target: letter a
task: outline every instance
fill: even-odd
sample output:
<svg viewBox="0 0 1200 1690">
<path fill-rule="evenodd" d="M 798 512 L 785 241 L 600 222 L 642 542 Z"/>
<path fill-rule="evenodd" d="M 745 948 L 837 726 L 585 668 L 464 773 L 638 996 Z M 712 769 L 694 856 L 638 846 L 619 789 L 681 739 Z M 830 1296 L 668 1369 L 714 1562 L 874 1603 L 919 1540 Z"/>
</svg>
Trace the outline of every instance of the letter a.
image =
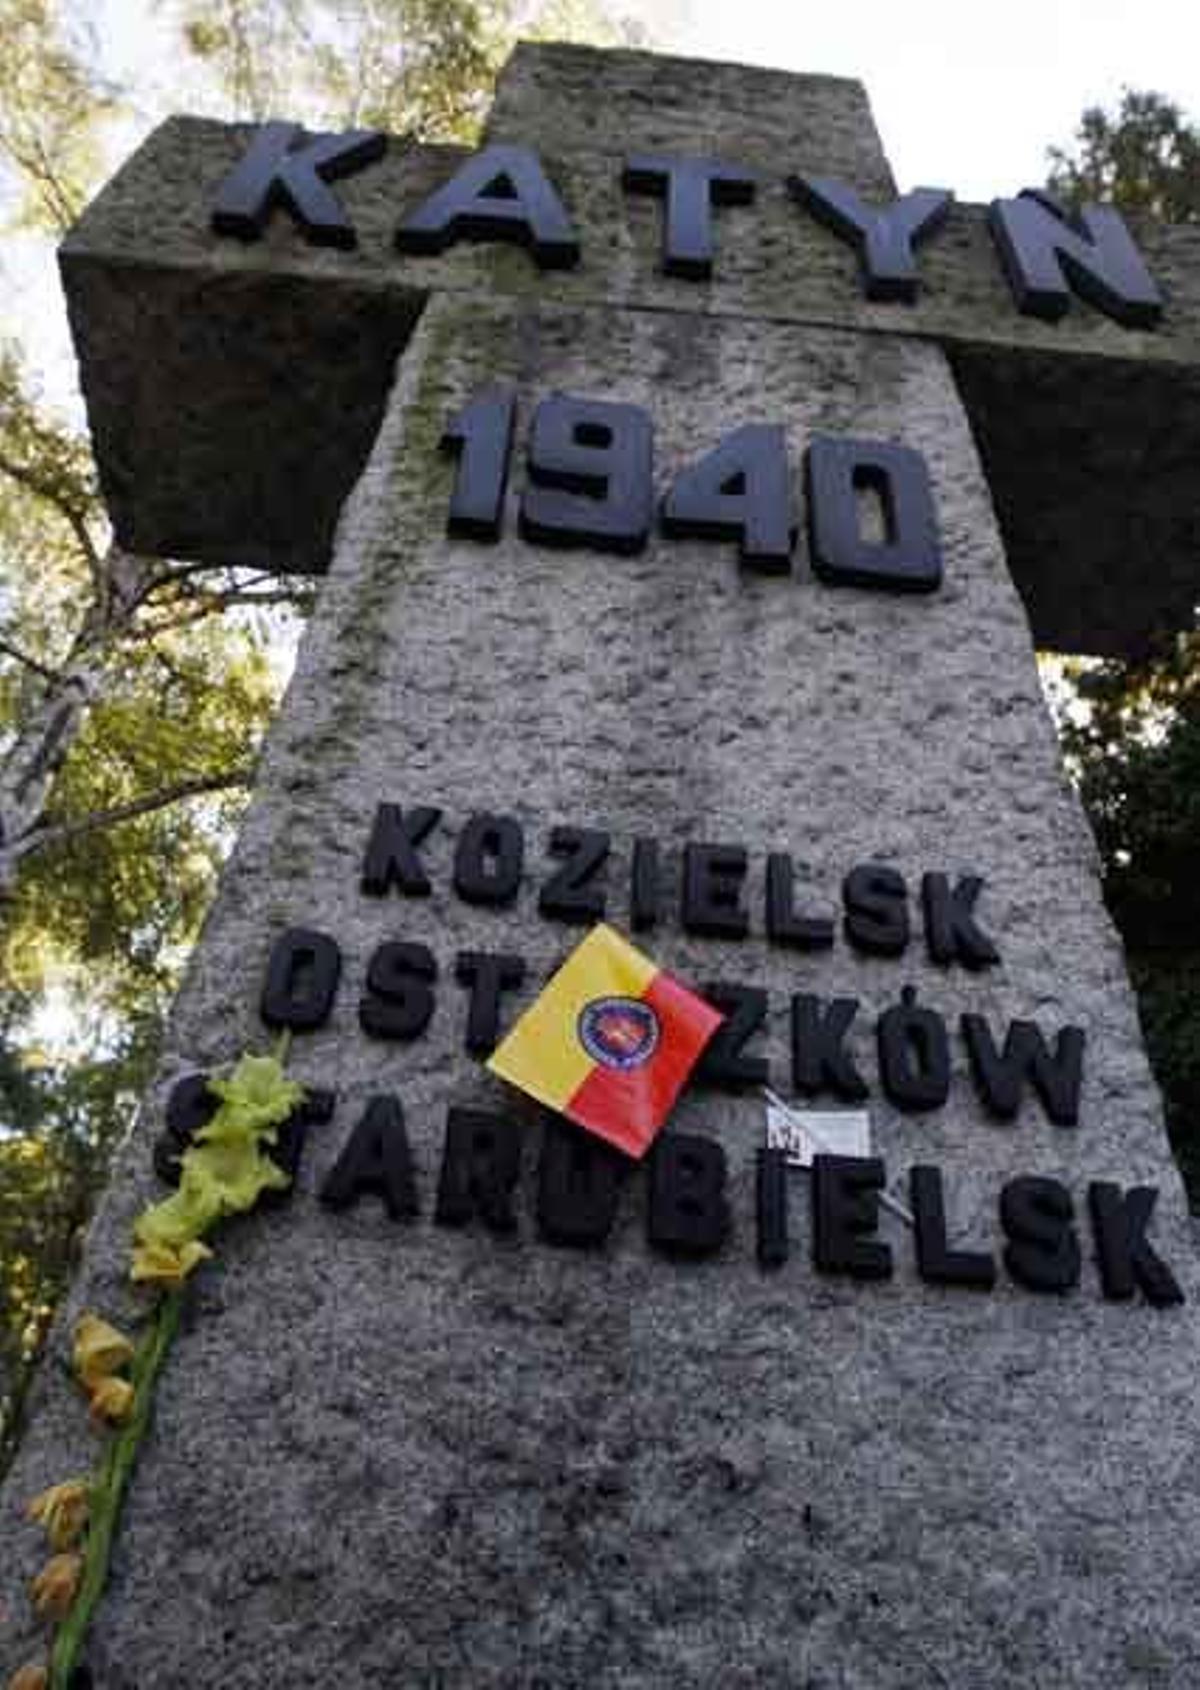
<svg viewBox="0 0 1200 1690">
<path fill-rule="evenodd" d="M 578 262 L 580 246 L 563 205 L 545 175 L 537 155 L 529 147 L 498 144 L 483 149 L 466 162 L 452 178 L 430 196 L 404 221 L 395 238 L 400 250 L 422 254 L 437 254 L 459 239 L 514 241 L 528 246 L 540 268 L 570 268 Z"/>
</svg>

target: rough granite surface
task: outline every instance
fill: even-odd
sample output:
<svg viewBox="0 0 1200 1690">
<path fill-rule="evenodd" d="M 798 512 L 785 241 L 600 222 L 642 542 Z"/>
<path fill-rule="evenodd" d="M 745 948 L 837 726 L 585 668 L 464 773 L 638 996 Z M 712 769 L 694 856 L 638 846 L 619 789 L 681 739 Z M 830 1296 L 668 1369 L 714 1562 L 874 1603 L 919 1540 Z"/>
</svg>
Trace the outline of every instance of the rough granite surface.
<svg viewBox="0 0 1200 1690">
<path fill-rule="evenodd" d="M 33 1426 L 1 1496 L 0 1670 L 34 1649 L 22 1589 L 41 1552 L 20 1500 L 87 1463 L 95 1446 L 62 1370 L 70 1317 L 84 1305 L 128 1317 L 124 1267 L 130 1218 L 156 1190 L 149 1153 L 171 1081 L 267 1041 L 256 1007 L 270 943 L 293 923 L 334 934 L 346 960 L 332 1021 L 293 1043 L 292 1071 L 339 1094 L 333 1122 L 315 1130 L 292 1206 L 227 1228 L 166 1376 L 89 1655 L 98 1690 L 305 1690 L 316 1686 L 750 1690 L 1093 1690 L 1096 1685 L 1188 1689 L 1200 1682 L 1200 1513 L 1195 1462 L 1200 1272 L 1118 944 L 1102 906 L 1093 844 L 1064 778 L 1037 679 L 1027 618 L 1007 568 L 972 436 L 943 354 L 923 339 L 777 322 L 441 294 L 427 304 L 403 358 L 369 464 L 351 499 L 249 813 L 176 1009 L 160 1080 L 127 1145 L 39 1389 Z M 452 976 L 459 949 L 516 949 L 530 966 L 506 1024 L 577 935 L 537 915 L 549 829 L 565 821 L 611 828 L 610 919 L 628 926 L 628 849 L 639 833 L 661 840 L 672 887 L 686 840 L 743 841 L 751 851 L 752 936 L 736 944 L 685 936 L 672 910 L 645 946 L 684 980 L 740 979 L 769 988 L 772 1081 L 788 1092 L 787 997 L 799 990 L 861 998 L 855 1041 L 893 1190 L 916 1160 L 943 1166 L 952 1241 L 999 1252 L 998 1191 L 1018 1171 L 1060 1177 L 1074 1193 L 1086 1263 L 1077 1292 L 1039 1298 L 1002 1275 L 991 1296 L 923 1285 L 903 1223 L 884 1217 L 897 1271 L 883 1286 L 820 1278 L 811 1266 L 806 1176 L 792 1178 L 792 1259 L 773 1275 L 756 1266 L 752 1174 L 764 1126 L 761 1101 L 690 1087 L 671 1126 L 719 1138 L 730 1162 L 733 1233 L 718 1258 L 687 1265 L 658 1257 L 646 1243 L 644 1175 L 631 1178 L 612 1237 L 601 1252 L 558 1251 L 537 1238 L 532 1213 L 541 1118 L 526 1107 L 518 1236 L 438 1229 L 431 1220 L 447 1105 L 509 1105 L 512 1097 L 461 1052 L 466 998 Z M 494 547 L 444 537 L 452 466 L 436 451 L 444 416 L 496 379 L 518 385 L 523 436 L 535 400 L 556 389 L 646 404 L 655 416 L 658 484 L 739 421 L 781 418 L 794 464 L 814 431 L 900 439 L 927 456 L 938 502 L 947 579 L 925 600 L 828 589 L 814 580 L 801 539 L 791 577 L 745 575 L 730 544 L 655 540 L 637 559 L 544 550 L 508 531 Z M 1079 1127 L 1053 1127 L 1033 1101 L 1006 1127 L 985 1118 L 955 1033 L 953 1090 L 944 1109 L 901 1117 L 878 1092 L 871 1026 L 909 983 L 954 1025 L 961 1010 L 1086 1027 L 1089 1043 Z M 862 860 L 986 877 L 979 913 L 1002 956 L 985 974 L 933 967 L 917 938 L 903 960 L 786 952 L 764 941 L 760 880 L 769 850 L 791 850 L 813 907 L 833 908 L 844 873 Z M 1190 1297 L 1179 1311 L 1102 1301 L 1084 1213 L 1088 1180 L 1159 1186 L 1153 1236 Z M 421 1184 L 422 1218 L 397 1225 L 373 1199 L 335 1216 L 314 1195 L 370 1095 L 401 1096 Z M 437 1009 L 426 1037 L 407 1047 L 372 1042 L 358 1027 L 357 1002 L 372 948 L 392 937 L 428 942 L 440 962 Z M 518 815 L 530 846 L 521 897 L 511 911 L 472 909 L 449 886 L 455 835 L 478 809 Z M 425 852 L 433 895 L 382 902 L 359 892 L 361 860 L 376 803 L 444 805 Z"/>
<path fill-rule="evenodd" d="M 1189 626 L 1197 594 L 1197 368 L 1200 363 L 1200 229 L 1140 224 L 1135 233 L 1168 304 L 1156 330 L 1128 330 L 1077 299 L 1058 324 L 1017 313 L 979 205 L 955 204 L 944 228 L 918 249 L 922 291 L 916 305 L 869 303 L 862 295 L 854 250 L 795 205 L 785 184 L 793 172 L 834 176 L 879 201 L 896 191 L 860 85 L 852 81 L 577 47 L 519 48 L 502 79 L 487 138 L 535 145 L 581 236 L 579 268 L 541 276 L 522 250 L 461 241 L 434 258 L 397 252 L 395 229 L 465 157 L 461 149 L 414 146 L 394 137 L 383 160 L 336 185 L 359 238 L 354 253 L 310 247 L 282 213 L 260 241 L 245 245 L 213 234 L 208 223 L 217 188 L 251 141 L 252 127 L 176 118 L 161 126 L 98 197 L 64 244 L 61 260 L 101 472 L 119 537 L 129 547 L 302 570 L 325 569 L 335 515 L 372 439 L 390 366 L 430 291 L 459 291 L 486 302 L 499 296 L 841 327 L 932 339 L 949 350 L 984 460 L 1009 559 L 1041 646 L 1106 654 L 1138 651 L 1156 630 Z M 717 210 L 714 277 L 700 284 L 661 273 L 662 203 L 621 189 L 620 160 L 629 152 L 711 153 L 761 171 L 756 202 Z M 260 426 L 263 388 L 279 389 L 285 433 Z M 211 489 L 200 511 L 192 494 L 197 472 Z"/>
</svg>

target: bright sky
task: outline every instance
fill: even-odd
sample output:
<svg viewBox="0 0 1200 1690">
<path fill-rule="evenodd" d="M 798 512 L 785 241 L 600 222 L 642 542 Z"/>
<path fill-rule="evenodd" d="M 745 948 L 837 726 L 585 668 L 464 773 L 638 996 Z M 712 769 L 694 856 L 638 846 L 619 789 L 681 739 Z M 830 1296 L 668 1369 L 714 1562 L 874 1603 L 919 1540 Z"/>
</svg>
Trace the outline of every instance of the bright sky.
<svg viewBox="0 0 1200 1690">
<path fill-rule="evenodd" d="M 1115 105 L 1123 86 L 1162 91 L 1200 121 L 1200 4 L 1187 0 L 997 0 L 985 5 L 965 0 L 767 0 L 607 0 L 610 12 L 645 24 L 656 46 L 665 51 L 806 71 L 855 76 L 864 81 L 901 186 L 946 185 L 966 199 L 985 199 L 1043 179 L 1047 145 L 1069 142 L 1081 111 L 1089 104 Z M 146 0 L 91 0 L 90 7 L 113 79 L 132 89 L 145 84 L 150 70 L 157 88 L 142 109 L 149 110 L 179 59 L 170 49 L 168 8 Z"/>
<path fill-rule="evenodd" d="M 774 0 L 610 0 L 610 10 L 644 24 L 660 50 L 858 77 L 865 83 L 899 184 L 951 187 L 961 198 L 983 200 L 1043 180 L 1048 145 L 1069 143 L 1085 105 L 1114 106 L 1125 86 L 1162 91 L 1200 122 L 1200 0 L 1040 0 L 999 0 L 985 7 L 962 0 L 830 0 L 804 6 Z M 126 150 L 164 110 L 195 108 L 196 100 L 176 82 L 181 67 L 167 7 L 155 0 L 85 0 L 107 75 L 134 106 L 138 119 L 121 134 Z M 0 254 L 6 291 L 4 315 L 34 339 L 46 396 L 69 405 L 73 384 L 72 364 L 55 276 L 44 248 L 9 238 Z"/>
<path fill-rule="evenodd" d="M 1163 92 L 1200 120 L 1200 4 L 1187 0 L 998 0 L 985 6 L 966 0 L 838 0 L 803 6 L 763 0 L 663 0 L 674 6 L 681 51 L 790 69 L 856 76 L 865 83 L 895 173 L 903 189 L 919 185 L 951 187 L 961 198 L 983 200 L 1042 180 L 1047 145 L 1068 143 L 1085 105 L 1115 105 L 1124 86 Z"/>
</svg>

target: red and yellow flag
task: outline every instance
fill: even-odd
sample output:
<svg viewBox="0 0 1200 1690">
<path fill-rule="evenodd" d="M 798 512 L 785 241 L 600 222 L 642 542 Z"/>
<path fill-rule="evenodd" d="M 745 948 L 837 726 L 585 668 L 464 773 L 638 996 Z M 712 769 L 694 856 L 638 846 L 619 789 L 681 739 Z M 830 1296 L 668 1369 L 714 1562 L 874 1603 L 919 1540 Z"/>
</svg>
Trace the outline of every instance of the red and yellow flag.
<svg viewBox="0 0 1200 1690">
<path fill-rule="evenodd" d="M 638 1159 L 657 1135 L 687 1077 L 723 1017 L 605 925 L 597 925 L 577 947 L 490 1057 L 488 1069 Z"/>
</svg>

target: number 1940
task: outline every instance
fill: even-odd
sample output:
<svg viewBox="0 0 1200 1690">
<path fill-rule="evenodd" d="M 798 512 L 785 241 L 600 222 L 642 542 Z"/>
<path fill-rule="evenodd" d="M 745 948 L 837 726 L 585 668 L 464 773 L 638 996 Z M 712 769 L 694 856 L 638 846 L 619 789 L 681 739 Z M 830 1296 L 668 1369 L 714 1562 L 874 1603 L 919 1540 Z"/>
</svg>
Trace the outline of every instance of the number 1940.
<svg viewBox="0 0 1200 1690">
<path fill-rule="evenodd" d="M 528 430 L 525 485 L 518 502 L 520 534 L 531 542 L 632 554 L 644 549 L 656 520 L 653 419 L 639 406 L 554 393 L 537 404 Z M 925 458 L 913 449 L 887 442 L 818 435 L 804 453 L 805 511 L 813 571 L 825 583 L 904 592 L 932 592 L 942 583 L 942 563 L 933 496 Z M 665 536 L 737 540 L 743 565 L 768 574 L 789 572 L 796 528 L 784 429 L 779 424 L 747 422 L 679 474 L 657 505 L 657 522 Z M 449 533 L 492 542 L 502 535 L 517 416 L 515 390 L 499 386 L 476 396 L 446 424 L 441 446 L 458 459 L 447 521 Z M 872 502 L 878 517 L 872 524 L 863 519 Z"/>
</svg>

